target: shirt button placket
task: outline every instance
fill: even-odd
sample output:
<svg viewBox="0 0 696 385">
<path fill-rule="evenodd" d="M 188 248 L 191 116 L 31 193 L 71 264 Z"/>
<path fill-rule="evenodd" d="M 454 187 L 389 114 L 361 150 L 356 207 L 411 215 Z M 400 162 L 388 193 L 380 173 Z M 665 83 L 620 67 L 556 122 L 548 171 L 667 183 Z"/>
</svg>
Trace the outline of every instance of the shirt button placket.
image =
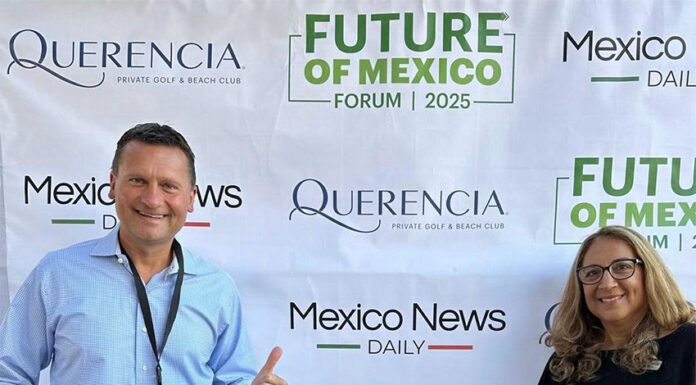
<svg viewBox="0 0 696 385">
<path fill-rule="evenodd" d="M 153 375 L 151 368 L 155 368 L 149 363 L 153 355 L 147 331 L 139 304 L 137 307 L 137 321 L 135 326 L 136 336 L 135 334 L 136 344 L 135 367 L 137 368 L 136 379 L 136 384 L 148 384 L 152 380 L 151 376 Z"/>
</svg>

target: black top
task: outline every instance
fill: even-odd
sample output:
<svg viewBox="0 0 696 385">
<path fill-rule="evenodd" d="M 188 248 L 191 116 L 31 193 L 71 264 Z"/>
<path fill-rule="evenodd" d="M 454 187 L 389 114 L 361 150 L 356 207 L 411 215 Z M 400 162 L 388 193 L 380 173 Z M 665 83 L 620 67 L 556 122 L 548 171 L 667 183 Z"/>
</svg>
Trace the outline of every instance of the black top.
<svg viewBox="0 0 696 385">
<path fill-rule="evenodd" d="M 605 384 L 622 385 L 696 385 L 696 324 L 686 323 L 672 333 L 657 340 L 659 345 L 658 358 L 663 362 L 657 371 L 651 371 L 641 375 L 634 375 L 620 368 L 612 362 L 611 357 L 614 351 L 605 351 L 600 354 L 602 362 L 600 367 L 596 373 L 599 377 L 598 381 L 578 383 L 559 383 L 552 380 L 547 364 L 538 385 L 571 384 L 580 385 L 584 384 L 601 385 Z"/>
</svg>

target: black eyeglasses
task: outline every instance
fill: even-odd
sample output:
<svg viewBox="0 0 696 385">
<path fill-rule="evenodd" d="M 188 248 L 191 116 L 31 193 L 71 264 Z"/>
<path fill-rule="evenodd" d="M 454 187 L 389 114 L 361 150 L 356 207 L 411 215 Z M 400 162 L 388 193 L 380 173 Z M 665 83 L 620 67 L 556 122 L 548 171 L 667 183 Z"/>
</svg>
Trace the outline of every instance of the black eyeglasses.
<svg viewBox="0 0 696 385">
<path fill-rule="evenodd" d="M 642 264 L 643 260 L 636 258 L 622 258 L 614 260 L 610 265 L 605 267 L 595 264 L 582 267 L 576 269 L 577 276 L 582 284 L 587 285 L 595 284 L 601 281 L 603 277 L 604 271 L 609 271 L 610 275 L 616 280 L 622 280 L 627 279 L 633 276 L 635 272 L 635 268 L 636 264 Z"/>
</svg>

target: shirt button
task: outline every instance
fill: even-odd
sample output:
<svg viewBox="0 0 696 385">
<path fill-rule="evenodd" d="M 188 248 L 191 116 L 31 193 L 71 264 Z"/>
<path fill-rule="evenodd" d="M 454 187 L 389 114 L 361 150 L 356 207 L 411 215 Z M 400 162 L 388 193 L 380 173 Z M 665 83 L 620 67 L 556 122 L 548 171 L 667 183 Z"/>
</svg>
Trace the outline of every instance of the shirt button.
<svg viewBox="0 0 696 385">
<path fill-rule="evenodd" d="M 147 369 L 148 369 L 146 365 L 143 365 L 142 368 L 143 371 L 147 371 Z"/>
<path fill-rule="evenodd" d="M 147 333 L 147 327 L 144 327 L 141 329 L 143 333 Z"/>
<path fill-rule="evenodd" d="M 119 264 L 123 264 L 124 263 L 123 259 L 119 257 L 117 260 L 117 261 Z"/>
</svg>

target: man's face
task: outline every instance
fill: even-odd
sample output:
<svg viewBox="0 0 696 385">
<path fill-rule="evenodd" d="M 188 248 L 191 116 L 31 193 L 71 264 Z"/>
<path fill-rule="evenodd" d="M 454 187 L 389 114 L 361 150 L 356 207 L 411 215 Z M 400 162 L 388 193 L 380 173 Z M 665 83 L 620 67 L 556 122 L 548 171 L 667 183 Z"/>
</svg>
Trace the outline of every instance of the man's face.
<svg viewBox="0 0 696 385">
<path fill-rule="evenodd" d="M 146 144 L 138 141 L 132 141 L 124 145 L 118 167 L 118 175 L 110 173 L 110 197 L 115 200 L 116 213 L 121 223 L 119 233 L 120 241 L 126 246 L 145 249 L 166 245 L 171 242 L 184 223 L 188 212 L 192 212 L 196 188 L 191 187 L 188 160 L 183 151 L 176 147 Z"/>
</svg>

